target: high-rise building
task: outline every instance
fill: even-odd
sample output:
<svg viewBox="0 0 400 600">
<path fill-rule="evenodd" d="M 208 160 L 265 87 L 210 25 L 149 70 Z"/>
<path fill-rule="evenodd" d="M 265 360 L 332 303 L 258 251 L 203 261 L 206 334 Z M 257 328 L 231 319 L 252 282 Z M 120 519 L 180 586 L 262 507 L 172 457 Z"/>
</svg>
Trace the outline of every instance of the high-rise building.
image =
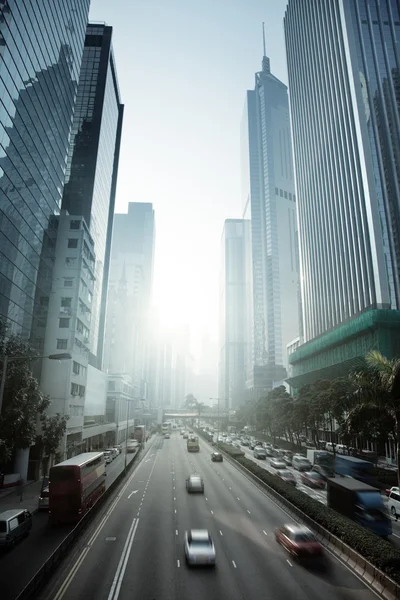
<svg viewBox="0 0 400 600">
<path fill-rule="evenodd" d="M 287 365 L 286 345 L 299 334 L 299 286 L 296 206 L 287 87 L 270 72 L 270 60 L 266 55 L 264 38 L 264 53 L 261 71 L 256 73 L 254 90 L 247 91 L 241 131 L 242 161 L 242 188 L 244 217 L 251 219 L 251 240 L 253 279 L 253 372 L 247 387 L 256 390 L 269 390 L 284 378 Z"/>
<path fill-rule="evenodd" d="M 400 301 L 400 113 L 399 58 L 400 18 L 398 2 L 387 0 L 289 0 L 284 22 L 286 42 L 295 164 L 299 229 L 303 320 L 305 345 L 300 346 L 289 358 L 293 366 L 292 384 L 298 386 L 323 376 L 342 373 L 360 359 L 372 347 L 380 349 L 390 356 L 399 352 L 399 315 L 398 310 Z"/>
<path fill-rule="evenodd" d="M 107 312 L 104 368 L 110 373 L 128 373 L 142 398 L 146 398 L 149 361 L 147 359 L 148 343 L 150 338 L 148 326 L 151 303 L 155 234 L 154 207 L 149 203 L 129 203 L 127 213 L 115 214 L 109 283 L 109 300 Z"/>
<path fill-rule="evenodd" d="M 70 145 L 62 207 L 68 211 L 70 215 L 80 215 L 84 217 L 94 241 L 96 258 L 95 281 L 92 310 L 92 322 L 89 344 L 91 365 L 102 368 L 109 267 L 114 209 L 123 113 L 112 46 L 112 27 L 90 23 L 87 27 Z"/>
<path fill-rule="evenodd" d="M 220 287 L 220 346 L 219 369 L 219 397 L 224 408 L 236 408 L 244 400 L 245 394 L 248 369 L 249 349 L 251 345 L 251 338 L 249 338 L 248 316 L 251 312 L 251 307 L 247 305 L 248 295 L 247 291 L 251 284 L 249 277 L 251 270 L 249 257 L 246 252 L 246 239 L 250 225 L 249 220 L 237 219 L 226 219 L 222 239 Z"/>
<path fill-rule="evenodd" d="M 8 322 L 13 332 L 34 343 L 38 350 L 42 351 L 51 277 L 55 255 L 49 228 L 52 216 L 60 213 L 69 141 L 82 57 L 90 0 L 54 0 L 51 4 L 43 0 L 32 2 L 14 2 L 2 0 L 0 4 L 0 249 L 0 316 Z"/>
</svg>

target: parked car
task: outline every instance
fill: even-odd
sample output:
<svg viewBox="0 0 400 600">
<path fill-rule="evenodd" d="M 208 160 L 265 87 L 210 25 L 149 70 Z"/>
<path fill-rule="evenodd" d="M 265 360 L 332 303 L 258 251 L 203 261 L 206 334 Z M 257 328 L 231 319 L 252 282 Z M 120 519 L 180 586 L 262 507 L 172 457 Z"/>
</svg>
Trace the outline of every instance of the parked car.
<svg viewBox="0 0 400 600">
<path fill-rule="evenodd" d="M 285 469 L 279 469 L 276 471 L 276 475 L 281 478 L 285 482 L 295 486 L 297 485 L 296 479 L 294 475 L 291 470 Z"/>
<path fill-rule="evenodd" d="M 113 460 L 113 454 L 111 451 L 107 450 L 105 451 L 103 451 L 103 453 L 105 460 L 106 464 L 108 464 L 112 462 Z"/>
<path fill-rule="evenodd" d="M 326 485 L 326 481 L 322 478 L 320 474 L 314 471 L 307 471 L 301 473 L 301 482 L 310 487 L 319 489 L 323 489 Z"/>
<path fill-rule="evenodd" d="M 217 452 L 214 452 L 211 454 L 211 458 L 212 462 L 223 462 L 223 456 L 221 453 Z"/>
<path fill-rule="evenodd" d="M 6 548 L 14 546 L 17 541 L 23 537 L 29 535 L 32 525 L 32 516 L 29 510 L 22 508 L 14 509 L 7 510 L 0 514 L 0 547 L 4 547 Z"/>
<path fill-rule="evenodd" d="M 390 493 L 388 501 L 388 508 L 393 517 L 397 519 L 399 515 L 400 517 L 400 491 L 398 487 L 397 490 L 395 489 Z"/>
<path fill-rule="evenodd" d="M 307 471 L 311 470 L 312 466 L 309 460 L 302 455 L 294 455 L 292 461 L 292 465 L 294 469 L 301 471 Z"/>
<path fill-rule="evenodd" d="M 211 536 L 207 530 L 190 530 L 185 533 L 184 550 L 187 565 L 194 565 L 205 566 L 203 565 L 215 566 L 216 560 L 216 554 L 214 545 Z"/>
<path fill-rule="evenodd" d="M 277 529 L 275 533 L 275 539 L 280 544 L 296 559 L 309 558 L 320 558 L 323 553 L 321 545 L 310 530 L 306 527 L 294 524 L 292 525 L 285 525 Z"/>
<path fill-rule="evenodd" d="M 113 447 L 111 448 L 106 448 L 106 452 L 110 452 L 113 461 L 118 455 L 118 454 L 117 450 Z"/>
<path fill-rule="evenodd" d="M 121 445 L 116 445 L 113 447 L 114 449 L 118 454 L 118 455 L 122 453 L 122 449 Z"/>
<path fill-rule="evenodd" d="M 49 508 L 49 477 L 46 475 L 43 479 L 42 483 L 41 490 L 38 501 L 38 510 L 48 510 Z"/>
<path fill-rule="evenodd" d="M 390 488 L 385 490 L 385 495 L 389 497 L 391 492 L 393 492 L 400 493 L 400 488 L 396 486 L 394 486 Z"/>
</svg>

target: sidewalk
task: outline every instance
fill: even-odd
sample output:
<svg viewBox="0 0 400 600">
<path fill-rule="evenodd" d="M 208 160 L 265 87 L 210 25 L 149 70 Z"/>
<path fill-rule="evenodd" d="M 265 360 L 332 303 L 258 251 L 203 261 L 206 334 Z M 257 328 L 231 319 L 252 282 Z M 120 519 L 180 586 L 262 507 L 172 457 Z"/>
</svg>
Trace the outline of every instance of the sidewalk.
<svg viewBox="0 0 400 600">
<path fill-rule="evenodd" d="M 42 484 L 42 480 L 35 482 L 31 482 L 22 486 L 16 486 L 10 489 L 8 488 L 0 491 L 0 513 L 13 508 L 26 508 L 32 513 L 36 512 L 38 508 L 38 500 Z"/>
</svg>

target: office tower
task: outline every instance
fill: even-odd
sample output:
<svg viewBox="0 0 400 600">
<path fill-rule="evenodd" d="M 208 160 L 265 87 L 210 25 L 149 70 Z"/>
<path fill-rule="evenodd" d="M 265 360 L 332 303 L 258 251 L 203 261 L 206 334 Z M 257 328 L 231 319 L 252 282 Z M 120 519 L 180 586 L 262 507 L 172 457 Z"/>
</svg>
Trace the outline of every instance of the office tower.
<svg viewBox="0 0 400 600">
<path fill-rule="evenodd" d="M 109 267 L 114 209 L 123 113 L 112 46 L 112 27 L 90 23 L 87 27 L 75 110 L 69 152 L 62 206 L 71 215 L 79 215 L 84 217 L 94 241 L 94 249 L 96 257 L 95 280 L 92 308 L 92 319 L 89 344 L 90 354 L 90 363 L 98 368 L 102 368 Z"/>
<path fill-rule="evenodd" d="M 148 326 L 151 302 L 155 235 L 154 207 L 149 203 L 129 203 L 127 214 L 115 214 L 109 284 L 109 294 L 110 298 L 107 309 L 107 318 L 104 366 L 110 374 L 124 372 L 130 375 L 141 398 L 146 398 L 146 392 L 149 362 L 147 354 L 150 337 Z"/>
<path fill-rule="evenodd" d="M 247 321 L 250 310 L 247 291 L 251 284 L 249 278 L 250 266 L 246 250 L 246 236 L 250 227 L 250 221 L 241 219 L 227 219 L 224 225 L 222 240 L 220 285 L 220 338 L 219 379 L 219 397 L 222 405 L 226 408 L 236 408 L 244 401 L 248 368 L 249 350 L 251 343 L 248 333 L 249 329 Z"/>
<path fill-rule="evenodd" d="M 90 0 L 54 0 L 51 5 L 43 0 L 32 2 L 12 2 L 1 0 L 0 5 L 0 288 L 0 316 L 6 320 L 14 333 L 18 333 L 35 344 L 40 353 L 42 349 L 54 255 L 54 247 L 49 235 L 50 216 L 59 214 L 63 190 L 69 139 L 79 77 Z"/>
<path fill-rule="evenodd" d="M 264 37 L 264 54 L 262 62 L 262 70 L 255 75 L 255 88 L 247 92 L 241 132 L 242 144 L 242 192 L 245 218 L 251 218 L 251 238 L 253 282 L 253 372 L 247 386 L 257 395 L 258 391 L 267 391 L 282 381 L 287 370 L 286 345 L 299 334 L 299 287 L 296 206 L 287 87 L 270 72 L 270 60 L 266 55 Z"/>
<path fill-rule="evenodd" d="M 292 384 L 298 386 L 318 378 L 338 375 L 357 364 L 370 348 L 380 349 L 390 357 L 399 353 L 399 257 L 400 121 L 399 52 L 399 3 L 386 0 L 379 3 L 372 0 L 290 0 L 284 20 L 288 67 L 295 164 L 299 229 L 304 337 L 306 343 L 290 355 L 293 368 Z"/>
</svg>

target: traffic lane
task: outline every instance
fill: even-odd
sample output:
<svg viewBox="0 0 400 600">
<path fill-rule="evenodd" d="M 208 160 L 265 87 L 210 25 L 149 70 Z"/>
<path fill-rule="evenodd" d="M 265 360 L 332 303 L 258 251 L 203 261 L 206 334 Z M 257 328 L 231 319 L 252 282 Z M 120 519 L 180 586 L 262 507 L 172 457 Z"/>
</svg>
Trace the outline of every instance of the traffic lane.
<svg viewBox="0 0 400 600">
<path fill-rule="evenodd" d="M 228 491 L 233 499 L 236 499 L 237 505 L 242 507 L 243 513 L 247 514 L 249 519 L 256 527 L 256 531 L 261 532 L 261 537 L 267 539 L 274 550 L 275 556 L 278 552 L 285 560 L 290 562 L 290 574 L 301 579 L 302 586 L 310 597 L 342 598 L 345 589 L 347 598 L 359 598 L 368 599 L 376 598 L 375 594 L 360 581 L 356 576 L 334 557 L 326 552 L 326 568 L 305 568 L 293 562 L 282 548 L 275 542 L 274 535 L 276 527 L 288 522 L 294 522 L 293 518 L 287 516 L 285 512 L 232 465 L 227 460 L 222 463 L 212 463 L 211 469 Z M 207 462 L 204 462 L 203 470 L 209 480 L 213 482 L 213 473 L 209 471 Z M 219 516 L 221 523 L 226 522 L 229 527 L 229 520 L 223 510 Z M 212 497 L 213 489 L 207 494 Z"/>
<path fill-rule="evenodd" d="M 125 456 L 123 452 L 117 456 L 112 462 L 106 465 L 106 475 L 107 473 L 106 482 L 106 487 L 109 487 L 115 480 L 124 469 L 125 461 Z M 127 453 L 127 465 L 132 461 L 136 453 Z"/>
<path fill-rule="evenodd" d="M 184 452 L 178 447 L 174 454 L 173 467 L 175 492 L 174 493 L 174 507 L 176 547 L 176 580 L 177 598 L 190 598 L 190 600 L 202 600 L 206 598 L 210 600 L 219 600 L 225 596 L 231 600 L 247 600 L 240 590 L 238 575 L 232 562 L 231 549 L 223 545 L 221 533 L 216 527 L 207 498 L 207 494 L 189 494 L 186 489 L 186 478 L 191 473 L 200 472 L 201 468 L 198 464 L 200 453 L 188 453 L 185 445 Z M 207 529 L 212 537 L 216 548 L 217 562 L 216 568 L 200 567 L 190 567 L 186 565 L 184 550 L 184 534 L 191 529 Z"/>
<path fill-rule="evenodd" d="M 129 477 L 118 488 L 118 492 L 108 500 L 85 530 L 44 590 L 40 593 L 39 598 L 43 600 L 52 600 L 66 598 L 90 597 L 94 598 L 101 597 L 107 579 L 110 575 L 110 570 L 115 562 L 118 550 L 122 550 L 134 517 L 132 515 L 139 507 L 149 474 L 153 465 L 151 461 L 147 462 L 145 456 Z M 153 463 L 157 453 L 157 443 L 149 448 L 147 455 L 154 454 Z M 80 595 L 79 586 L 85 589 L 84 596 Z M 94 562 L 90 562 L 94 553 L 97 558 Z M 76 573 L 73 574 L 76 566 Z M 117 510 L 122 507 L 121 511 Z"/>
<path fill-rule="evenodd" d="M 317 600 L 321 598 L 320 591 L 312 588 L 308 589 L 305 584 L 300 587 L 298 582 L 290 572 L 291 567 L 287 562 L 287 557 L 281 554 L 275 543 L 273 536 L 266 536 L 264 532 L 265 524 L 252 516 L 251 512 L 246 509 L 241 498 L 234 494 L 234 484 L 228 473 L 225 484 L 215 470 L 223 467 L 220 463 L 218 468 L 211 461 L 209 456 L 199 456 L 199 468 L 202 472 L 205 480 L 205 498 L 211 519 L 211 528 L 214 532 L 217 547 L 221 548 L 229 558 L 231 574 L 236 580 L 236 586 L 243 598 L 265 598 L 266 589 L 277 600 L 285 598 L 295 598 L 299 600 L 305 600 L 309 598 Z"/>
<path fill-rule="evenodd" d="M 304 484 L 301 480 L 301 473 L 292 467 L 286 466 L 286 468 L 292 472 L 296 478 L 297 488 L 305 493 L 311 497 L 326 505 L 327 499 L 326 491 L 312 488 Z M 275 474 L 277 470 L 270 466 L 270 457 L 267 457 L 266 460 L 261 460 L 254 458 L 253 451 L 246 447 L 240 448 L 245 452 L 245 456 L 254 462 L 261 467 L 265 469 L 270 473 Z"/>
</svg>

